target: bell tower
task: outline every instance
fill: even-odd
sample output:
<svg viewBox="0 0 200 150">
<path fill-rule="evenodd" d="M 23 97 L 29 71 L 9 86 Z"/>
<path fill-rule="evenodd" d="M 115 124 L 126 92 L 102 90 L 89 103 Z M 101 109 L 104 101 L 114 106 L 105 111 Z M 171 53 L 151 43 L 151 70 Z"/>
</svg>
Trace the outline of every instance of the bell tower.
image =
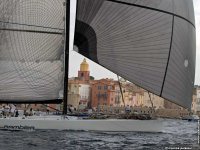
<svg viewBox="0 0 200 150">
<path fill-rule="evenodd" d="M 80 70 L 78 72 L 78 76 L 79 80 L 88 81 L 89 81 L 90 77 L 89 65 L 86 61 L 85 57 L 83 61 L 80 65 Z"/>
</svg>

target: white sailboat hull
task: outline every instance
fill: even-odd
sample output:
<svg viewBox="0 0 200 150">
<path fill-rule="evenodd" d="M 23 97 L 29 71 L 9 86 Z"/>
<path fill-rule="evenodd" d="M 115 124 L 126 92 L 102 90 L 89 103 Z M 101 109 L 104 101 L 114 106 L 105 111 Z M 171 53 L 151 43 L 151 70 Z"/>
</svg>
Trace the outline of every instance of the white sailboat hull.
<svg viewBox="0 0 200 150">
<path fill-rule="evenodd" d="M 162 121 L 160 120 L 135 120 L 115 119 L 91 120 L 83 120 L 68 118 L 70 119 L 52 118 L 24 118 L 26 119 L 18 118 L 1 118 L 0 121 L 0 128 L 2 129 L 15 130 L 30 130 L 28 129 L 35 130 L 39 129 L 46 130 L 50 130 L 54 129 L 57 130 L 77 130 L 75 131 L 81 130 L 90 131 L 121 132 L 128 132 L 132 131 L 137 132 L 162 132 Z"/>
</svg>

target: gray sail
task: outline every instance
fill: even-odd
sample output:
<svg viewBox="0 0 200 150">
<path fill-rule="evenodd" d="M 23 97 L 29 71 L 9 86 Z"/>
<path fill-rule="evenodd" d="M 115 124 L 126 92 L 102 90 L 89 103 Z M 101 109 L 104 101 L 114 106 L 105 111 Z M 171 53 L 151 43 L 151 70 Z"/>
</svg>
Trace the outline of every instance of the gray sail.
<svg viewBox="0 0 200 150">
<path fill-rule="evenodd" d="M 63 40 L 64 24 L 65 8 L 64 4 L 65 0 L 1 0 L 0 7 L 0 83 L 0 101 L 8 103 L 13 102 L 13 103 L 36 102 L 48 101 L 48 102 L 60 100 L 59 94 L 63 89 L 63 70 L 64 38 Z"/>
<path fill-rule="evenodd" d="M 195 58 L 196 52 L 195 41 L 195 22 L 194 17 L 193 2 L 189 0 L 117 0 L 77 0 L 77 13 L 74 44 L 78 47 L 78 52 L 94 61 L 117 74 L 151 92 L 175 103 L 184 107 L 190 108 L 192 97 L 192 91 L 194 83 L 195 69 Z"/>
</svg>

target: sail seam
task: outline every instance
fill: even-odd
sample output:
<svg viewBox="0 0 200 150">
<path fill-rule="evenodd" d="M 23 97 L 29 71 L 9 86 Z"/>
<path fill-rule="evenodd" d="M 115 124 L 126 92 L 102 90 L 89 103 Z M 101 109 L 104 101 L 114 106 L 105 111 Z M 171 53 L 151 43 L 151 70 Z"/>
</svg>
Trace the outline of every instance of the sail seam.
<svg viewBox="0 0 200 150">
<path fill-rule="evenodd" d="M 14 31 L 19 32 L 26 32 L 39 33 L 52 34 L 63 34 L 60 32 L 54 32 L 44 31 L 30 30 L 14 29 L 8 28 L 0 28 L 0 30 L 8 31 L 12 31 L 16 32 Z"/>
<path fill-rule="evenodd" d="M 34 100 L 30 101 L 24 100 L 26 101 L 18 100 L 13 100 L 1 99 L 0 101 L 1 103 L 14 104 L 12 103 L 19 104 L 58 104 L 62 103 L 62 99 L 57 99 L 43 100 Z"/>
<path fill-rule="evenodd" d="M 175 16 L 184 20 L 188 22 L 195 28 L 195 26 L 192 22 L 185 18 L 179 15 L 175 14 L 171 12 L 166 11 L 154 8 L 149 7 L 136 4 L 129 3 L 125 2 L 123 2 L 116 0 L 107 0 L 105 1 L 110 1 L 111 2 L 123 4 L 127 5 L 134 6 L 147 9 L 156 11 L 168 14 L 172 15 L 174 17 Z"/>
<path fill-rule="evenodd" d="M 9 24 L 17 25 L 24 26 L 34 27 L 48 29 L 59 30 L 63 30 L 65 29 L 58 28 L 48 27 L 36 25 L 22 24 L 21 23 L 9 22 L 0 21 L 0 23 Z"/>
<path fill-rule="evenodd" d="M 169 64 L 169 61 L 171 53 L 173 39 L 174 27 L 174 17 L 173 15 L 172 22 L 172 28 L 171 39 L 169 52 L 168 57 L 167 63 L 166 67 L 163 81 L 161 91 L 160 96 L 162 96 L 164 86 L 167 72 Z"/>
</svg>

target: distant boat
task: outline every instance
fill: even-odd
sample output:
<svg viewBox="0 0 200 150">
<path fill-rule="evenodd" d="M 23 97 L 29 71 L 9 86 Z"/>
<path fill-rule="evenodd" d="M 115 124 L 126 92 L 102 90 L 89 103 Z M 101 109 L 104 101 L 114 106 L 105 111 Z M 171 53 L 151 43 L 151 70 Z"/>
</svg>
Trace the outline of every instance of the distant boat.
<svg viewBox="0 0 200 150">
<path fill-rule="evenodd" d="M 199 120 L 199 116 L 197 115 L 188 115 L 190 116 L 183 117 L 182 120 L 188 120 L 190 122 L 197 122 Z"/>
<path fill-rule="evenodd" d="M 136 1 L 126 0 L 77 0 L 75 34 L 74 43 L 78 48 L 78 52 L 122 77 L 151 92 L 186 108 L 190 108 L 192 99 L 192 90 L 194 85 L 196 45 L 195 42 L 195 27 L 193 1 L 177 0 L 153 0 L 149 1 L 145 0 Z M 26 118 L 0 118 L 0 128 L 5 129 L 22 129 L 26 128 L 43 129 L 80 130 L 105 131 L 127 131 L 160 132 L 162 125 L 162 121 L 158 120 L 126 120 L 122 119 L 92 120 L 83 120 L 66 117 L 67 109 L 68 65 L 70 30 L 70 0 L 22 0 L 18 1 L 2 0 L 0 7 L 1 8 L 0 19 L 0 103 L 59 103 L 64 102 L 63 117 L 65 119 L 51 117 L 45 118 L 36 117 Z M 63 92 L 63 96 L 58 96 Z"/>
</svg>

